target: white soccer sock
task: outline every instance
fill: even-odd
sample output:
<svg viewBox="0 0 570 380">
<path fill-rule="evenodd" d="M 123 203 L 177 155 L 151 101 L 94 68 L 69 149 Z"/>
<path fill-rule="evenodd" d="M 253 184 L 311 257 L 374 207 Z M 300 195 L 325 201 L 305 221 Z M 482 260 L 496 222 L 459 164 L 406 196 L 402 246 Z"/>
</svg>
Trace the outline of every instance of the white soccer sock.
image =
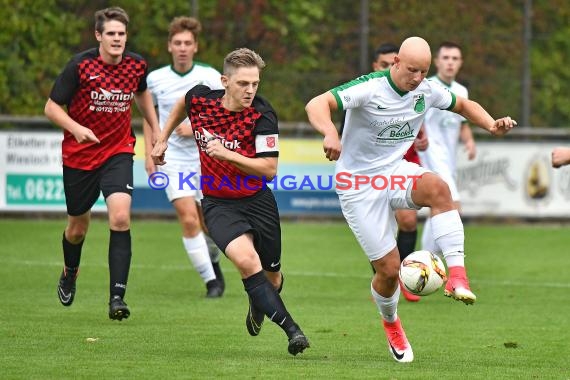
<svg viewBox="0 0 570 380">
<path fill-rule="evenodd" d="M 395 322 L 397 319 L 397 309 L 399 298 L 400 292 L 400 288 L 398 285 L 395 292 L 391 297 L 387 298 L 382 296 L 375 291 L 371 283 L 371 293 L 374 300 L 383 319 L 389 322 Z"/>
<path fill-rule="evenodd" d="M 452 210 L 433 216 L 431 219 L 432 234 L 437 245 L 440 247 L 448 267 L 457 266 L 464 267 L 464 229 L 458 210 Z"/>
<path fill-rule="evenodd" d="M 435 253 L 441 252 L 441 249 L 437 245 L 434 238 L 433 234 L 432 227 L 431 217 L 427 217 L 424 224 L 421 241 L 422 250 L 426 250 Z"/>
<path fill-rule="evenodd" d="M 212 263 L 216 263 L 220 261 L 221 257 L 221 251 L 216 244 L 211 238 L 210 236 L 206 235 L 205 236 L 205 237 L 207 245 L 210 258 Z"/>
<path fill-rule="evenodd" d="M 205 235 L 201 232 L 194 237 L 190 238 L 183 237 L 183 242 L 189 258 L 194 267 L 204 281 L 205 283 L 216 278 L 212 265 L 208 251 L 208 247 L 206 243 Z"/>
</svg>

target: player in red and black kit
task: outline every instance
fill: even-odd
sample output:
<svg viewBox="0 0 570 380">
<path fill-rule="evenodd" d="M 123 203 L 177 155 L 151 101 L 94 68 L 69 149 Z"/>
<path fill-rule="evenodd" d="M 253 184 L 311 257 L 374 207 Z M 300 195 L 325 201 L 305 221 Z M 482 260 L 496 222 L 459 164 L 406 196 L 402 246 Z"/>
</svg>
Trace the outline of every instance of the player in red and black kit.
<svg viewBox="0 0 570 380">
<path fill-rule="evenodd" d="M 115 321 L 130 317 L 130 312 L 124 300 L 131 258 L 130 211 L 133 182 L 133 161 L 135 137 L 131 128 L 131 106 L 133 98 L 149 123 L 155 136 L 160 132 L 150 93 L 146 89 L 147 62 L 139 55 L 125 51 L 127 36 L 128 15 L 122 8 L 113 7 L 97 11 L 95 15 L 95 36 L 100 46 L 75 55 L 57 78 L 45 107 L 45 114 L 54 123 L 64 129 L 64 138 L 62 143 L 63 177 L 68 217 L 68 222 L 62 238 L 64 266 L 58 285 L 59 300 L 65 306 L 70 306 L 74 299 L 83 243 L 89 227 L 90 211 L 102 192 L 106 201 L 109 219 L 110 237 L 108 257 L 110 277 L 109 317 Z"/>
<path fill-rule="evenodd" d="M 225 90 L 212 90 L 204 86 L 196 86 L 175 104 L 151 155 L 156 165 L 163 165 L 167 139 L 176 126 L 188 115 L 200 151 L 201 171 L 201 186 L 204 196 L 202 204 L 206 225 L 213 240 L 239 270 L 250 303 L 245 324 L 250 335 L 258 335 L 266 316 L 284 330 L 289 339 L 288 350 L 294 356 L 310 346 L 308 340 L 287 310 L 280 295 L 283 284 L 283 277 L 280 271 L 281 263 L 281 235 L 279 214 L 273 192 L 263 183 L 276 175 L 278 156 L 278 120 L 275 112 L 267 101 L 256 95 L 261 71 L 265 64 L 260 56 L 251 50 L 243 48 L 229 53 L 225 58 L 222 81 Z"/>
</svg>

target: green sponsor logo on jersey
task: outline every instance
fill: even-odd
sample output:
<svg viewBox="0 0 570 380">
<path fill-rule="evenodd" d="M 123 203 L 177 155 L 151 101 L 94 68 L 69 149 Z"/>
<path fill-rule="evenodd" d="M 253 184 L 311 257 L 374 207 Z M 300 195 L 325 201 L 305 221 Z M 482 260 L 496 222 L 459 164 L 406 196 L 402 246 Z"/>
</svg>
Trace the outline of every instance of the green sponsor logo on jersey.
<svg viewBox="0 0 570 380">
<path fill-rule="evenodd" d="M 416 113 L 420 113 L 424 112 L 425 108 L 425 101 L 424 94 L 417 94 L 419 95 L 414 95 L 414 99 L 413 97 L 414 103 L 414 110 Z"/>
<path fill-rule="evenodd" d="M 394 145 L 404 140 L 414 139 L 414 131 L 407 122 L 404 125 L 396 124 L 391 125 L 381 130 L 377 135 L 376 139 L 376 143 L 380 145 Z"/>
</svg>

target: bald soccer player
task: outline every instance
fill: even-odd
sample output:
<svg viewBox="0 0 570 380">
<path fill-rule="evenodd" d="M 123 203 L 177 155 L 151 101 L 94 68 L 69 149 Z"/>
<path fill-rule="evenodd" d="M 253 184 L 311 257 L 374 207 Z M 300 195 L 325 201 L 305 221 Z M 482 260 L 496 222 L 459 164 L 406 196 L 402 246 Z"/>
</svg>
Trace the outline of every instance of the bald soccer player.
<svg viewBox="0 0 570 380">
<path fill-rule="evenodd" d="M 397 224 L 394 215 L 395 209 L 418 209 L 425 206 L 431 208 L 433 233 L 446 261 L 462 268 L 461 275 L 450 275 L 451 289 L 449 296 L 471 305 L 476 298 L 469 288 L 464 266 L 464 234 L 462 221 L 454 207 L 448 185 L 440 177 L 416 164 L 401 159 L 415 139 L 428 109 L 437 108 L 455 112 L 494 135 L 503 135 L 517 124 L 508 116 L 495 120 L 476 102 L 457 96 L 444 87 L 425 79 L 431 63 L 431 53 L 429 44 L 421 37 L 410 37 L 403 42 L 390 70 L 368 74 L 334 88 L 312 99 L 306 106 L 309 121 L 314 128 L 324 136 L 323 147 L 327 159 L 336 161 L 337 192 L 344 216 L 366 255 L 376 271 L 371 283 L 371 293 L 381 315 L 391 355 L 397 362 L 412 362 L 413 352 L 397 313 L 399 294 L 398 274 L 400 259 L 395 238 Z M 340 141 L 330 113 L 338 109 L 347 110 L 344 133 Z M 378 178 L 386 178 L 385 186 Z"/>
</svg>

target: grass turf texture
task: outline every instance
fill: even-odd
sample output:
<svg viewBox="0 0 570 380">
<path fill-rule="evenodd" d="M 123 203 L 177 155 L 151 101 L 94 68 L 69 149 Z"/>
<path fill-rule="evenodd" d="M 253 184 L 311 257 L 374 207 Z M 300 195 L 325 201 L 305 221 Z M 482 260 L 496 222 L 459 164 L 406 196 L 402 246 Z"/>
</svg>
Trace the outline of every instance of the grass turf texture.
<svg viewBox="0 0 570 380">
<path fill-rule="evenodd" d="M 398 364 L 390 357 L 378 314 L 369 293 L 371 269 L 345 223 L 283 223 L 283 263 L 286 279 L 283 297 L 289 310 L 310 339 L 311 348 L 296 357 L 288 355 L 286 336 L 273 324 L 267 321 L 259 337 L 249 337 L 244 326 L 247 298 L 237 272 L 225 257 L 222 262 L 228 284 L 223 299 L 204 299 L 205 288 L 183 250 L 177 222 L 136 220 L 132 223 L 133 258 L 126 301 L 131 309 L 131 317 L 121 322 L 108 320 L 107 226 L 105 221 L 93 220 L 85 245 L 74 304 L 69 309 L 60 305 L 55 291 L 62 264 L 61 235 L 65 220 L 0 220 L 0 275 L 2 279 L 0 315 L 0 377 L 5 379 L 120 378 L 211 378 L 288 379 L 297 378 L 350 379 L 506 379 L 570 379 L 569 348 L 569 281 L 568 228 L 551 226 L 466 226 L 467 263 L 473 291 L 478 295 L 477 303 L 470 307 L 447 298 L 439 291 L 412 305 L 401 299 L 399 313 L 416 356 L 412 364 Z"/>
</svg>

